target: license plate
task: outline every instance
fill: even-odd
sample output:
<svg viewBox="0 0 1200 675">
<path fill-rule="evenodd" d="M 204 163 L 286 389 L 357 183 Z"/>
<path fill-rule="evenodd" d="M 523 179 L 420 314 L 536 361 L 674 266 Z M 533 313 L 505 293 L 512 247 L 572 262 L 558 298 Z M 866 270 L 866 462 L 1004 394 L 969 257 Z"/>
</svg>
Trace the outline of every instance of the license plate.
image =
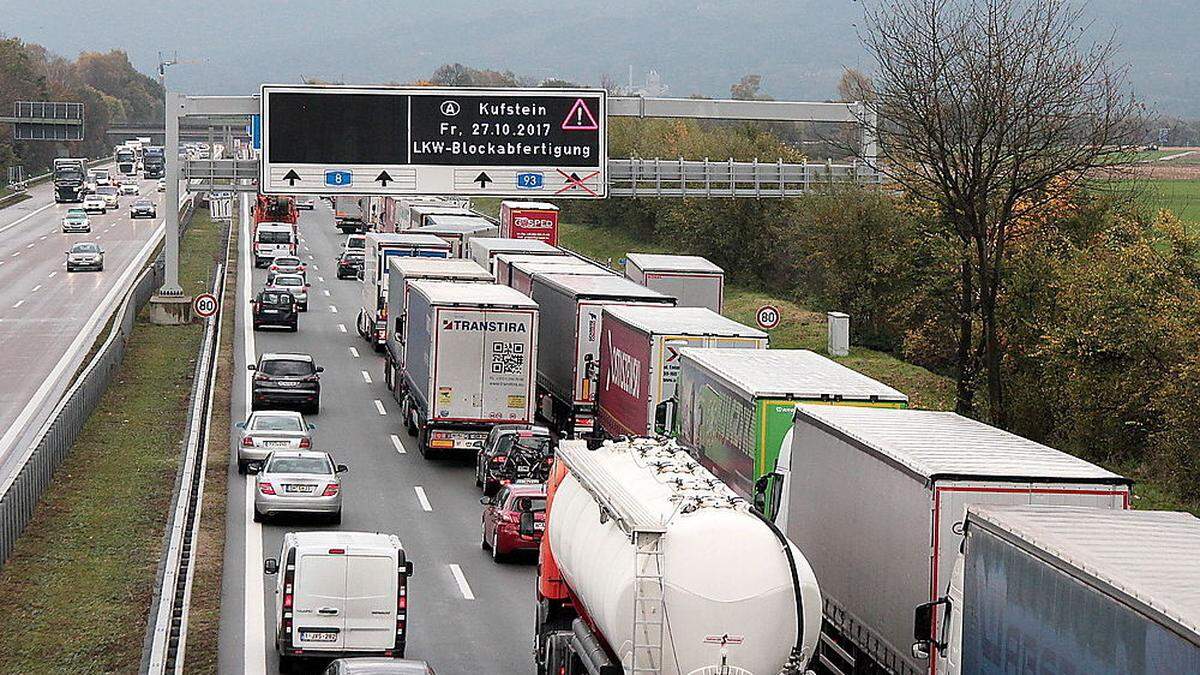
<svg viewBox="0 0 1200 675">
<path fill-rule="evenodd" d="M 299 633 L 300 640 L 311 642 L 336 642 L 337 638 L 337 631 L 302 630 Z"/>
<path fill-rule="evenodd" d="M 265 309 L 264 312 L 266 314 L 277 314 L 281 311 L 277 309 Z"/>
<path fill-rule="evenodd" d="M 281 381 L 277 383 L 281 387 L 296 387 L 299 383 L 292 381 Z"/>
<path fill-rule="evenodd" d="M 315 492 L 315 486 L 311 485 L 295 485 L 289 484 L 284 486 L 285 493 L 307 494 Z"/>
<path fill-rule="evenodd" d="M 534 527 L 535 531 L 541 531 L 545 529 L 545 523 L 539 521 L 534 523 Z"/>
<path fill-rule="evenodd" d="M 290 447 L 290 441 L 277 441 L 265 441 L 264 444 L 265 447 Z"/>
<path fill-rule="evenodd" d="M 531 470 L 527 467 L 521 467 L 517 469 L 517 473 L 520 475 L 527 475 L 530 471 Z"/>
</svg>

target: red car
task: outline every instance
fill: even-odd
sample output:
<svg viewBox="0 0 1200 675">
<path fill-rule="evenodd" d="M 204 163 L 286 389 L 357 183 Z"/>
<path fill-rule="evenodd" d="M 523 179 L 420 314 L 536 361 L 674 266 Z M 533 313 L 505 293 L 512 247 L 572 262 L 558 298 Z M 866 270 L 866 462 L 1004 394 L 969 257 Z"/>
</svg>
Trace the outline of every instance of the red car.
<svg viewBox="0 0 1200 675">
<path fill-rule="evenodd" d="M 516 551 L 527 550 L 534 551 L 538 549 L 545 525 L 546 497 L 546 487 L 544 483 L 515 483 L 501 487 L 494 497 L 482 497 L 480 501 L 484 506 L 482 517 L 482 548 L 491 550 L 493 559 L 499 561 L 506 559 Z M 528 536 L 519 534 L 519 525 L 522 513 L 534 513 L 535 525 L 535 534 Z"/>
</svg>

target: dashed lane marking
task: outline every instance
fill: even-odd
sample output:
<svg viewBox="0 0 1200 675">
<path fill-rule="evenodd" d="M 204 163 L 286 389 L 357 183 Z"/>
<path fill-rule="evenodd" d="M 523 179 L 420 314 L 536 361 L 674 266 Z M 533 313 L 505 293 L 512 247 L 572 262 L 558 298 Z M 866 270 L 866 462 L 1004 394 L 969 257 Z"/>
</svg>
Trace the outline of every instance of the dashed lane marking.
<svg viewBox="0 0 1200 675">
<path fill-rule="evenodd" d="M 374 399 L 374 403 L 379 415 L 383 415 L 384 416 L 388 414 L 384 406 L 382 401 L 378 399 Z"/>
<path fill-rule="evenodd" d="M 475 600 L 475 597 L 459 565 L 450 563 L 449 567 L 454 578 L 465 600 Z"/>
<path fill-rule="evenodd" d="M 403 446 L 399 437 L 395 434 L 391 434 L 390 439 L 398 454 L 406 454 L 406 451 Z"/>
</svg>

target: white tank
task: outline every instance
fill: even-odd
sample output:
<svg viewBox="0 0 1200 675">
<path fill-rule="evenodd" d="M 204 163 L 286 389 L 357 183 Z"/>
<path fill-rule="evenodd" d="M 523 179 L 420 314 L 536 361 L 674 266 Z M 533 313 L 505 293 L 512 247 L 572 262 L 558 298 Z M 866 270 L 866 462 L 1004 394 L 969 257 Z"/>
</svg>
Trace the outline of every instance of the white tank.
<svg viewBox="0 0 1200 675">
<path fill-rule="evenodd" d="M 726 649 L 727 665 L 753 675 L 778 675 L 787 661 L 795 643 L 797 619 L 791 570 L 781 544 L 769 528 L 750 511 L 750 506 L 674 443 L 650 439 L 634 439 L 588 451 L 579 441 L 563 442 L 573 455 L 587 452 L 587 473 L 621 493 L 619 501 L 631 499 L 638 510 L 665 525 L 662 537 L 664 604 L 663 664 L 659 672 L 671 675 L 716 672 Z M 633 542 L 614 517 L 601 518 L 600 504 L 583 483 L 595 490 L 596 480 L 582 482 L 569 472 L 555 491 L 547 526 L 550 548 L 564 578 L 628 673 L 630 666 L 634 618 L 635 552 Z M 800 582 L 804 618 L 803 657 L 806 662 L 815 649 L 821 623 L 821 597 L 816 578 L 800 551 L 790 544 Z M 720 642 L 722 635 L 730 638 L 723 647 Z"/>
</svg>

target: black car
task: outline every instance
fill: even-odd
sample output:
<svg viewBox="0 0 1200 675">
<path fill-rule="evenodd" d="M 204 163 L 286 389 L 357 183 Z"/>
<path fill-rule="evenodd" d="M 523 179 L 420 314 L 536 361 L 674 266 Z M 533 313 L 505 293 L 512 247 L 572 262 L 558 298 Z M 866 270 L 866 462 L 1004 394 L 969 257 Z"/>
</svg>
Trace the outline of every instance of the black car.
<svg viewBox="0 0 1200 675">
<path fill-rule="evenodd" d="M 130 210 L 130 218 L 133 219 L 145 217 L 150 218 L 156 218 L 156 208 L 153 202 L 147 198 L 143 197 L 135 200 L 131 205 Z"/>
<path fill-rule="evenodd" d="M 503 485 L 521 481 L 543 482 L 547 480 L 554 455 L 554 440 L 547 428 L 539 426 L 515 425 L 496 425 L 476 457 L 476 485 L 483 488 L 484 495 L 492 495 Z"/>
<path fill-rule="evenodd" d="M 337 279 L 352 279 L 357 278 L 359 272 L 362 271 L 364 263 L 364 255 L 362 251 L 347 250 L 340 255 L 337 262 Z"/>
<path fill-rule="evenodd" d="M 310 355 L 289 353 L 265 353 L 260 356 L 257 364 L 248 364 L 247 369 L 255 372 L 252 382 L 251 410 L 279 408 L 294 408 L 306 414 L 318 414 L 320 402 L 320 375 L 324 368 L 315 365 Z"/>
<path fill-rule="evenodd" d="M 283 326 L 296 333 L 298 326 L 298 307 L 295 299 L 289 291 L 260 291 L 257 296 L 251 300 L 252 310 L 253 327 L 256 331 L 265 326 Z"/>
</svg>

